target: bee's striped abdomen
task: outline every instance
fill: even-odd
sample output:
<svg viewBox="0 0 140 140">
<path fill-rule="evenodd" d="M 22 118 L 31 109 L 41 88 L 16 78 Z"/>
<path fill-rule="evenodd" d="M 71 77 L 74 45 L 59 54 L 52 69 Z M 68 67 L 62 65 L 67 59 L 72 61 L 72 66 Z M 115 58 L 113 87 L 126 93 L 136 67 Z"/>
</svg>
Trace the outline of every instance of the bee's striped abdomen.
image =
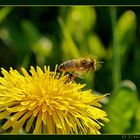
<svg viewBox="0 0 140 140">
<path fill-rule="evenodd" d="M 72 59 L 74 60 L 70 60 L 65 62 L 61 64 L 58 68 L 60 71 L 67 71 L 68 72 L 69 71 L 73 72 L 71 71 L 76 71 L 79 67 L 76 60 Z"/>
</svg>

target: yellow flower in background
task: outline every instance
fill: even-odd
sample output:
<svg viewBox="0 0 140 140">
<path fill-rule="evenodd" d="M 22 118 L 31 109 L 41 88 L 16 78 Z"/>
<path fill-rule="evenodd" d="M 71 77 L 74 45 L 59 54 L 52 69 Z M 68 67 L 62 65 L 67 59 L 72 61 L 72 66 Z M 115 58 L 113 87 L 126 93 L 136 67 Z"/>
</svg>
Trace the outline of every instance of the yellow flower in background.
<svg viewBox="0 0 140 140">
<path fill-rule="evenodd" d="M 13 134 L 18 134 L 21 130 L 25 130 L 25 132 L 36 134 L 100 134 L 99 130 L 103 124 L 102 122 L 108 122 L 107 116 L 106 112 L 100 109 L 101 105 L 99 101 L 107 95 L 99 96 L 92 94 L 92 90 L 81 90 L 85 85 L 76 83 L 68 79 L 68 75 L 61 74 L 56 72 L 57 66 L 54 72 L 50 71 L 50 67 L 44 67 L 44 73 L 38 66 L 35 70 L 32 66 L 29 73 L 22 67 L 22 75 L 18 71 L 11 68 L 9 72 L 4 69 L 2 71 L 3 77 L 0 77 L 0 120 L 6 119 L 6 120 L 1 129 L 4 131 L 12 127 L 11 132 Z"/>
</svg>

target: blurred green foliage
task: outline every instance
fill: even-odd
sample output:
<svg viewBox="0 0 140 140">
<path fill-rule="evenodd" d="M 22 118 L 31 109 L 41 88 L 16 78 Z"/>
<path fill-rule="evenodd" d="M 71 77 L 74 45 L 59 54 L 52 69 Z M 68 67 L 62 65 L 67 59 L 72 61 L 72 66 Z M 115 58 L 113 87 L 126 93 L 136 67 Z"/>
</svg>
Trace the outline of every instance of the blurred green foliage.
<svg viewBox="0 0 140 140">
<path fill-rule="evenodd" d="M 91 71 L 84 75 L 84 79 L 77 79 L 79 82 L 87 84 L 87 88 L 91 88 L 98 93 L 112 93 L 108 98 L 108 102 L 103 102 L 105 105 L 105 110 L 107 111 L 110 121 L 102 130 L 102 134 L 107 133 L 111 134 L 114 133 L 118 134 L 127 133 L 140 133 L 140 83 L 139 85 L 140 77 L 140 39 L 139 41 L 140 33 L 140 22 L 139 7 L 104 7 L 82 6 L 46 7 L 10 7 L 0 7 L 0 66 L 9 69 L 11 66 L 18 69 L 23 66 L 24 68 L 28 69 L 31 65 L 43 67 L 43 65 L 50 65 L 52 70 L 56 65 L 73 58 L 86 57 L 97 57 L 99 61 L 103 61 L 102 67 L 95 73 Z"/>
<path fill-rule="evenodd" d="M 110 101 L 107 106 L 107 109 L 109 113 L 110 122 L 106 126 L 107 132 L 112 133 L 128 133 L 130 128 L 134 126 L 135 125 L 131 122 L 135 115 L 137 104 L 138 106 L 138 97 L 136 87 L 131 81 L 126 80 L 126 81 L 121 82 L 120 87 L 116 94 L 115 94 L 110 97 Z"/>
</svg>

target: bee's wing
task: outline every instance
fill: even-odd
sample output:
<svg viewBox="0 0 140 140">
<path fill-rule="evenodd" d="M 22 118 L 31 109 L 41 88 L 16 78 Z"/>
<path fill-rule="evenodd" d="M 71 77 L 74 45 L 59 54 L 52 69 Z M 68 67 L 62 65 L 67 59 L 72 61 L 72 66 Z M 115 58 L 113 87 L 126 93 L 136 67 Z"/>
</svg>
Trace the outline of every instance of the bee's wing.
<svg viewBox="0 0 140 140">
<path fill-rule="evenodd" d="M 80 58 L 86 59 L 90 58 L 94 58 L 94 59 L 98 60 L 98 57 L 92 54 L 83 52 Z"/>
</svg>

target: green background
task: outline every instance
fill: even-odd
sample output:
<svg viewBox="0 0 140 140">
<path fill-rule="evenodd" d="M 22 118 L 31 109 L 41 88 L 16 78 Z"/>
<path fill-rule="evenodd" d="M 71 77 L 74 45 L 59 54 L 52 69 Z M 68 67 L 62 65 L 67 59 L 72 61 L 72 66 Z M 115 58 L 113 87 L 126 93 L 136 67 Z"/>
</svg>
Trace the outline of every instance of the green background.
<svg viewBox="0 0 140 140">
<path fill-rule="evenodd" d="M 102 128 L 101 133 L 106 134 L 123 134 L 129 133 L 138 134 L 140 131 L 140 102 L 139 98 L 140 90 L 140 16 L 140 7 L 123 7 L 101 6 L 52 6 L 24 7 L 22 6 L 18 7 L 6 6 L 4 7 L 0 7 L 0 66 L 8 70 L 10 66 L 19 70 L 22 66 L 28 70 L 32 64 L 32 66 L 40 66 L 42 69 L 44 65 L 50 65 L 52 70 L 54 70 L 55 65 L 60 64 L 65 61 L 73 58 L 88 57 L 97 57 L 100 61 L 104 62 L 101 68 L 95 72 L 91 71 L 83 75 L 83 78 L 76 78 L 76 82 L 85 83 L 87 89 L 92 88 L 94 93 L 101 95 L 101 94 L 110 93 L 110 95 L 102 101 L 103 107 L 106 111 L 110 120 L 111 121 Z"/>
</svg>

